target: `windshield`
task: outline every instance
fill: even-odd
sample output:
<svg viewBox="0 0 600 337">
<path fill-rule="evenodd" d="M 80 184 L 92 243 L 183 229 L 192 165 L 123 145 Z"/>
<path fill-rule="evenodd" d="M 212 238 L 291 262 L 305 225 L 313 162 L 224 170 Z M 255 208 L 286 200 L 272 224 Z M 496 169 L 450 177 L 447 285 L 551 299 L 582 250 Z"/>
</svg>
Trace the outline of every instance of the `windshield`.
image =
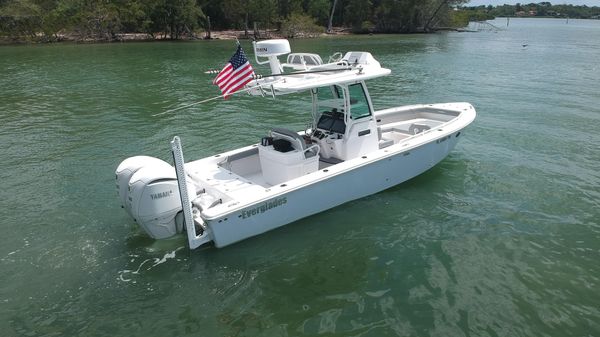
<svg viewBox="0 0 600 337">
<path fill-rule="evenodd" d="M 355 120 L 366 117 L 371 115 L 367 98 L 361 83 L 356 83 L 348 87 L 350 95 L 350 102 L 351 106 L 350 110 L 352 119 Z"/>
<path fill-rule="evenodd" d="M 344 102 L 342 90 L 339 86 L 335 85 L 333 86 L 321 87 L 316 89 L 317 103 L 317 114 L 321 114 L 327 111 L 329 112 L 334 110 L 338 111 L 344 111 Z"/>
</svg>

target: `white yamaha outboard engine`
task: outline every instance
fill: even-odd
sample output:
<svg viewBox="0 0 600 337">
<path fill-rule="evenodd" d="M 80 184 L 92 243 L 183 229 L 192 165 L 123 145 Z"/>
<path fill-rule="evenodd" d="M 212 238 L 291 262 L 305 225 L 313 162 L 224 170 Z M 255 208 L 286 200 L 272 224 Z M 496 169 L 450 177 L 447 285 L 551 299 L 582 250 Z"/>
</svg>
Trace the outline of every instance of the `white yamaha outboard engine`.
<svg viewBox="0 0 600 337">
<path fill-rule="evenodd" d="M 126 159 L 120 163 L 116 170 L 116 186 L 121 204 L 131 216 L 131 209 L 130 207 L 131 203 L 127 203 L 127 199 L 129 195 L 129 182 L 134 173 L 141 169 L 143 167 L 149 166 L 156 167 L 171 168 L 171 165 L 157 158 L 146 156 L 135 156 Z"/>
<path fill-rule="evenodd" d="M 122 206 L 147 233 L 151 238 L 161 239 L 170 237 L 183 230 L 184 225 L 181 202 L 175 170 L 171 165 L 159 159 L 145 156 L 136 156 L 124 160 L 118 167 L 116 171 L 116 185 Z M 192 197 L 196 195 L 193 183 L 189 182 L 189 193 Z"/>
</svg>

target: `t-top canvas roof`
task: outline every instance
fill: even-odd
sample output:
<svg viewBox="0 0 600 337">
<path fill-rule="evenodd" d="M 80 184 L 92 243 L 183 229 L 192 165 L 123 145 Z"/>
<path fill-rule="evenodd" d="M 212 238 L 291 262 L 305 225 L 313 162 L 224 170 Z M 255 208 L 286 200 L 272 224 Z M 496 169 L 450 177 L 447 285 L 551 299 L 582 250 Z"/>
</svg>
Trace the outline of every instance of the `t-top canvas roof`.
<svg viewBox="0 0 600 337">
<path fill-rule="evenodd" d="M 263 95 L 267 93 L 271 95 L 279 95 L 300 92 L 320 87 L 338 84 L 349 84 L 389 75 L 392 70 L 382 67 L 373 57 L 369 52 L 347 52 L 339 62 L 325 64 L 308 67 L 307 70 L 289 73 L 276 74 L 255 80 L 247 84 L 250 94 L 255 95 Z"/>
</svg>

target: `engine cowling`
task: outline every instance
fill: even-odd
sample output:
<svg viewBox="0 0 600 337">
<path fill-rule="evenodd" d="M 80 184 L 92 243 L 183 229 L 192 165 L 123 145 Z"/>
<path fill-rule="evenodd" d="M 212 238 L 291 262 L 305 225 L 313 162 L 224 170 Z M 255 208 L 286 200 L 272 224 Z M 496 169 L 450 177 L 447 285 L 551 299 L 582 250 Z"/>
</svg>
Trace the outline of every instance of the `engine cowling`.
<svg viewBox="0 0 600 337">
<path fill-rule="evenodd" d="M 133 157 L 125 160 L 117 170 L 117 185 L 123 206 L 134 219 L 150 237 L 157 239 L 167 238 L 183 231 L 184 224 L 181 203 L 176 175 L 173 167 L 160 159 L 149 157 Z M 188 182 L 189 195 L 196 195 L 193 183 Z M 126 190 L 123 185 L 129 174 Z"/>
<path fill-rule="evenodd" d="M 131 209 L 127 207 L 126 201 L 129 194 L 129 182 L 134 173 L 143 167 L 147 166 L 162 167 L 168 168 L 170 165 L 164 161 L 154 157 L 146 156 L 136 156 L 125 159 L 121 162 L 117 168 L 115 173 L 116 175 L 116 187 L 122 207 L 126 209 L 127 213 L 131 215 Z"/>
</svg>

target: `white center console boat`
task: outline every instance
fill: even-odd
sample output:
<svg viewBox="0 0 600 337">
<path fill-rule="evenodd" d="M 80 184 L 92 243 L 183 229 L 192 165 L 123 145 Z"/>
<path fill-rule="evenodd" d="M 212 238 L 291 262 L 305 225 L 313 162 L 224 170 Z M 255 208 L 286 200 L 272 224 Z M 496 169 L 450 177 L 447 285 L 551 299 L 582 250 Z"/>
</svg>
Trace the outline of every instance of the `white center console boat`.
<svg viewBox="0 0 600 337">
<path fill-rule="evenodd" d="M 185 163 L 179 137 L 171 141 L 175 167 L 156 158 L 144 156 L 131 157 L 123 161 L 116 170 L 117 187 L 122 205 L 151 237 L 161 239 L 186 231 L 191 249 L 212 241 L 216 247 L 222 247 L 336 206 L 389 188 L 424 172 L 445 158 L 457 143 L 465 128 L 475 119 L 476 112 L 469 103 L 451 103 L 405 106 L 374 111 L 365 81 L 390 74 L 390 69 L 382 68 L 369 52 L 348 52 L 339 61 L 323 64 L 318 54 L 291 54 L 288 40 L 268 40 L 255 43 L 254 50 L 258 63 L 270 63 L 272 75 L 249 82 L 245 90 L 252 95 L 276 96 L 305 91 L 312 96 L 312 106 L 307 106 L 312 128 L 299 132 L 275 126 L 259 143 Z M 280 64 L 278 56 L 287 55 L 287 63 Z M 288 67 L 294 72 L 283 72 Z M 259 57 L 268 58 L 262 62 Z"/>
</svg>

